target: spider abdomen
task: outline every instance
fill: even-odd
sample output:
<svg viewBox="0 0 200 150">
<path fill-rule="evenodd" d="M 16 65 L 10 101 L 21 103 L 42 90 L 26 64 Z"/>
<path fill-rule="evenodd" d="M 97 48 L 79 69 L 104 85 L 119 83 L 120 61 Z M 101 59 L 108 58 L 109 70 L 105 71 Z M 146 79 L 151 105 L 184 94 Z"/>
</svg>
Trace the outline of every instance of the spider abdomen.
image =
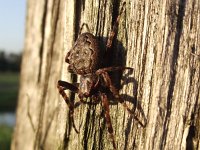
<svg viewBox="0 0 200 150">
<path fill-rule="evenodd" d="M 84 33 L 79 36 L 74 45 L 67 55 L 66 61 L 69 63 L 69 70 L 74 73 L 82 75 L 82 74 L 86 74 L 94 72 L 98 69 L 99 65 L 99 59 L 100 53 L 99 42 L 96 38 L 95 36 L 90 33 Z"/>
</svg>

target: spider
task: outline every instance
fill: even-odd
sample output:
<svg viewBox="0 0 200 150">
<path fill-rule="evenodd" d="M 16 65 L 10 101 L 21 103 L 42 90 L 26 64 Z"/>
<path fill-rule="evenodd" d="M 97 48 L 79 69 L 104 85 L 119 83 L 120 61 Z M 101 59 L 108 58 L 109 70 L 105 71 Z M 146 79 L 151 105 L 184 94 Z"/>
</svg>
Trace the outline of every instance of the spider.
<svg viewBox="0 0 200 150">
<path fill-rule="evenodd" d="M 116 145 L 113 133 L 113 129 L 109 112 L 109 103 L 107 93 L 107 89 L 113 95 L 116 100 L 121 103 L 130 114 L 133 114 L 124 101 L 120 96 L 119 91 L 115 87 L 112 82 L 108 72 L 118 71 L 120 70 L 122 71 L 126 69 L 133 70 L 129 67 L 120 67 L 122 66 L 114 67 L 102 67 L 102 59 L 104 55 L 102 53 L 99 42 L 95 36 L 88 32 L 80 34 L 84 25 L 88 27 L 86 24 L 82 24 L 82 26 L 80 29 L 79 35 L 74 45 L 71 49 L 66 55 L 65 62 L 69 64 L 68 69 L 69 72 L 75 74 L 80 75 L 80 84 L 74 83 L 69 83 L 64 81 L 58 80 L 57 87 L 60 93 L 67 104 L 69 108 L 69 112 L 70 118 L 72 122 L 72 126 L 78 134 L 79 132 L 75 125 L 74 120 L 74 111 L 75 107 L 81 104 L 85 103 L 84 98 L 92 98 L 92 100 L 99 99 L 102 103 L 102 105 L 105 111 L 105 118 L 107 126 L 112 142 L 114 149 L 116 149 Z M 112 42 L 118 26 L 120 17 L 123 11 L 125 6 L 125 2 L 124 2 L 117 18 L 115 22 L 112 30 L 108 38 L 106 46 L 106 50 L 111 49 Z M 74 103 L 74 101 L 70 100 L 66 94 L 64 90 L 68 90 L 67 89 L 73 92 L 78 94 L 80 101 Z"/>
</svg>

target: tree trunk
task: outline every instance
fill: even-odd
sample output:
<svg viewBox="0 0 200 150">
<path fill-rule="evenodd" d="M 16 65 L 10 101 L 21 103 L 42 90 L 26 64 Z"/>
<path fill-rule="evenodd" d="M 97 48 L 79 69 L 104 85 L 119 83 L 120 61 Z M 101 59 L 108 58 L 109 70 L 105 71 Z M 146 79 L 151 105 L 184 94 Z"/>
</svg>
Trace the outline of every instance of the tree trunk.
<svg viewBox="0 0 200 150">
<path fill-rule="evenodd" d="M 121 65 L 134 68 L 133 73 L 125 72 L 122 76 L 122 86 L 120 93 L 127 104 L 134 112 L 137 118 L 133 118 L 123 107 L 120 103 L 110 104 L 110 114 L 114 131 L 115 140 L 117 144 L 117 149 L 138 149 L 142 150 L 173 149 L 199 149 L 200 139 L 200 54 L 200 0 L 192 0 L 188 1 L 184 0 L 175 1 L 142 0 L 138 1 L 126 0 L 125 12 L 123 12 L 119 23 L 118 32 L 113 44 L 111 65 Z M 43 149 L 47 150 L 64 149 L 75 150 L 88 149 L 114 149 L 108 133 L 101 103 L 96 105 L 91 105 L 85 104 L 75 109 L 75 122 L 76 126 L 80 127 L 80 134 L 76 134 L 69 121 L 69 108 L 59 94 L 56 86 L 59 79 L 71 82 L 76 82 L 76 77 L 67 72 L 67 64 L 63 62 L 67 51 L 69 51 L 78 35 L 79 29 L 82 23 L 87 23 L 90 29 L 90 32 L 97 36 L 103 42 L 105 47 L 107 37 L 118 14 L 123 2 L 121 1 L 102 0 L 98 1 L 92 0 L 28 0 L 27 11 L 25 49 L 24 49 L 21 73 L 21 81 L 17 113 L 17 118 L 15 130 L 12 143 L 12 149 L 15 150 Z M 113 79 L 116 86 L 120 75 L 113 74 Z M 75 96 L 68 91 L 67 93 L 72 100 Z M 146 126 L 142 127 L 137 120 L 143 123 L 147 122 Z M 79 99 L 75 97 L 76 102 Z"/>
</svg>

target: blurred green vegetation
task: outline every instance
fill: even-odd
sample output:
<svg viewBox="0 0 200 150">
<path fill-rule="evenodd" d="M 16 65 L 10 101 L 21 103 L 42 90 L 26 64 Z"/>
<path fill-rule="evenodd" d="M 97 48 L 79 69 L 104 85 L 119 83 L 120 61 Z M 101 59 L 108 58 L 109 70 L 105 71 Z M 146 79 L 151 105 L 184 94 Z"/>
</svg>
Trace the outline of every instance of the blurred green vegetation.
<svg viewBox="0 0 200 150">
<path fill-rule="evenodd" d="M 13 129 L 12 128 L 5 125 L 0 125 L 0 150 L 10 150 L 11 138 Z"/>
<path fill-rule="evenodd" d="M 15 112 L 17 102 L 19 86 L 19 75 L 21 60 L 21 54 L 16 54 L 12 53 L 8 54 L 5 52 L 1 50 L 0 51 L 0 113 L 9 112 Z M 9 126 L 3 122 L 4 123 L 0 124 L 0 150 L 8 150 L 10 149 L 11 139 L 13 128 L 14 127 Z"/>
<path fill-rule="evenodd" d="M 0 72 L 0 112 L 4 112 L 13 111 L 11 112 L 15 111 L 15 109 L 17 101 L 19 85 L 19 73 L 13 72 Z"/>
<path fill-rule="evenodd" d="M 21 59 L 21 55 L 22 57 L 21 53 L 17 54 L 13 53 L 7 54 L 5 51 L 1 50 L 0 51 L 0 71 L 2 72 L 9 71 L 14 72 L 18 72 L 20 71 Z"/>
<path fill-rule="evenodd" d="M 19 73 L 15 72 L 0 72 L 0 113 L 3 112 L 14 112 L 16 107 L 17 99 L 18 95 L 19 83 Z M 13 128 L 3 124 L 1 125 L 0 123 L 0 150 L 8 150 L 10 149 L 11 139 Z"/>
</svg>

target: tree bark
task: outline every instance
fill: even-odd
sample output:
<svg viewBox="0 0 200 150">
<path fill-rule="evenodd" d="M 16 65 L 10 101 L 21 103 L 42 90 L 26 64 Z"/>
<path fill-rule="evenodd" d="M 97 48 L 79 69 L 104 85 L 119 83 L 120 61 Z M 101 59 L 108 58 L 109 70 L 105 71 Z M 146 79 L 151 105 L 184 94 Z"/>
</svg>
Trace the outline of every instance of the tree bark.
<svg viewBox="0 0 200 150">
<path fill-rule="evenodd" d="M 119 23 L 117 36 L 114 41 L 110 60 L 112 65 L 121 65 L 134 68 L 133 73 L 127 72 L 123 73 L 122 77 L 120 93 L 127 104 L 134 112 L 138 119 L 133 118 L 123 107 L 120 103 L 110 103 L 110 114 L 114 130 L 114 134 L 118 149 L 144 149 L 149 150 L 166 149 L 199 149 L 200 141 L 200 36 L 200 0 L 179 0 L 174 1 L 142 0 L 138 1 L 126 0 L 125 12 L 122 15 Z M 87 23 L 91 32 L 98 37 L 105 47 L 107 38 L 122 5 L 123 1 L 119 1 L 103 0 L 99 1 L 91 0 L 28 0 L 27 9 L 26 34 L 21 73 L 21 77 L 19 98 L 17 110 L 17 119 L 12 144 L 12 150 L 20 150 L 43 149 L 47 150 L 64 149 L 114 149 L 108 133 L 101 103 L 96 105 L 82 105 L 75 109 L 75 123 L 80 129 L 80 134 L 76 134 L 69 120 L 69 108 L 59 94 L 56 86 L 59 79 L 71 82 L 75 82 L 77 77 L 67 72 L 67 65 L 64 61 L 65 56 L 72 46 L 78 36 L 79 28 L 82 23 Z M 116 86 L 121 75 L 113 74 L 113 81 Z M 79 99 L 68 91 L 68 96 L 76 101 Z M 142 127 L 137 120 L 143 123 L 147 122 L 146 127 Z"/>
</svg>

